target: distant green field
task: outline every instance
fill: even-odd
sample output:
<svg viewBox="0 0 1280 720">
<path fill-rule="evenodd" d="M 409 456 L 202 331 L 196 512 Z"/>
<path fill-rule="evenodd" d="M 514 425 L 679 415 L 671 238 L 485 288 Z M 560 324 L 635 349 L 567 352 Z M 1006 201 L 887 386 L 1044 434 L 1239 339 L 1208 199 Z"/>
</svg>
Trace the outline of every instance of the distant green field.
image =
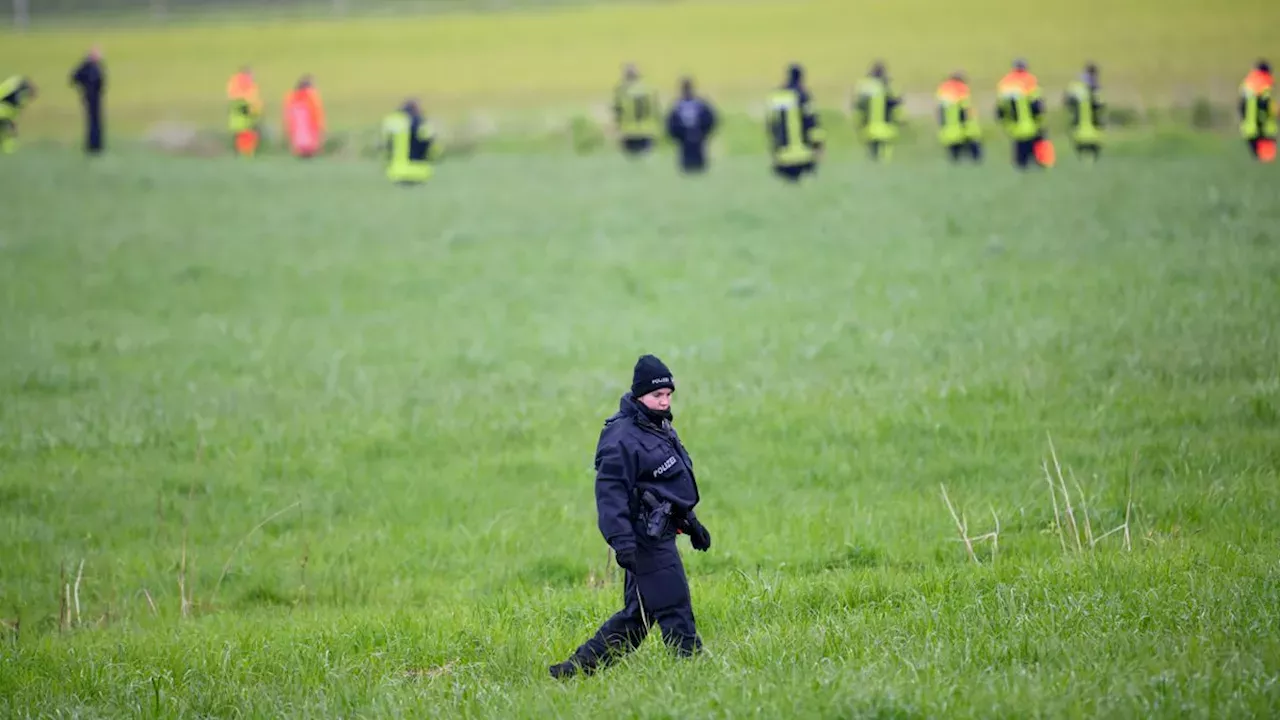
<svg viewBox="0 0 1280 720">
<path fill-rule="evenodd" d="M 375 163 L 170 158 L 118 151 L 95 162 L 37 145 L 3 161 L 0 271 L 0 716 L 161 717 L 1275 717 L 1280 701 L 1280 253 L 1274 174 L 1231 143 L 1204 157 L 1113 157 L 1093 168 L 1067 161 L 1044 176 L 1015 175 L 1001 161 L 962 170 L 911 158 L 882 169 L 837 158 L 812 185 L 785 188 L 766 174 L 761 157 L 728 157 L 700 181 L 678 181 L 666 156 L 632 164 L 615 157 L 486 156 L 442 165 L 435 185 L 410 192 L 386 186 Z M 678 379 L 676 420 L 697 464 L 713 551 L 686 555 L 707 656 L 680 664 L 651 642 L 631 661 L 596 678 L 560 686 L 544 675 L 614 609 L 620 591 L 595 525 L 590 465 L 597 433 L 643 351 L 666 358 Z M 940 488 L 977 536 L 1000 529 L 968 556 Z M 1073 508 L 1045 484 L 1051 437 Z"/>
<path fill-rule="evenodd" d="M 1054 97 L 1087 58 L 1100 62 L 1111 97 L 1136 105 L 1186 103 L 1197 97 L 1227 100 L 1255 57 L 1274 51 L 1280 4 L 1264 0 L 1213 3 L 1203 0 L 1112 2 L 1096 0 L 1028 6 L 1011 0 L 866 2 L 814 0 L 791 2 L 694 2 L 609 5 L 474 15 L 463 14 L 333 20 L 281 20 L 239 24 L 231 21 L 88 30 L 37 30 L 26 34 L 0 33 L 0 72 L 28 72 L 47 90 L 26 117 L 24 131 L 31 137 L 73 137 L 79 108 L 64 79 L 70 66 L 91 42 L 101 41 L 109 58 L 112 81 L 108 105 L 112 132 L 136 136 L 159 121 L 175 121 L 218 130 L 224 125 L 224 82 L 240 63 L 251 62 L 258 68 L 274 124 L 285 92 L 302 72 L 314 72 L 337 127 L 369 127 L 406 94 L 421 95 L 432 113 L 457 120 L 478 116 L 495 121 L 529 124 L 559 123 L 604 104 L 622 61 L 635 60 L 669 96 L 679 75 L 690 72 L 730 110 L 743 111 L 780 79 L 784 65 L 793 59 L 806 63 L 820 104 L 845 108 L 850 87 L 874 57 L 885 58 L 901 88 L 927 97 L 941 78 L 955 68 L 967 68 L 978 90 L 990 89 L 1014 56 L 1026 55 Z"/>
</svg>

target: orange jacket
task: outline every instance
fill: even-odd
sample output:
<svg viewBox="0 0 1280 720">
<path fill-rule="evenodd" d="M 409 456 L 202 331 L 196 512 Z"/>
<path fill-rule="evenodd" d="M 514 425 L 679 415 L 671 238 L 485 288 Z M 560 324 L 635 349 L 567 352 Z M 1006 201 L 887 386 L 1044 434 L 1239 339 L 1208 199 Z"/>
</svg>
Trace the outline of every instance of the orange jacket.
<svg viewBox="0 0 1280 720">
<path fill-rule="evenodd" d="M 970 97 L 970 89 L 966 83 L 958 80 L 948 79 L 941 84 L 936 92 L 939 99 L 954 102 L 966 99 Z"/>
<path fill-rule="evenodd" d="M 318 93 L 314 87 L 305 87 L 294 90 L 286 97 L 282 119 L 284 123 L 285 134 L 289 139 L 291 147 L 295 153 L 315 153 L 324 142 L 325 120 L 322 104 Z"/>
<path fill-rule="evenodd" d="M 290 132 L 290 123 L 288 119 L 292 115 L 291 108 L 300 108 L 308 116 L 311 130 L 322 135 L 326 129 L 325 116 L 321 99 L 316 87 L 312 86 L 293 90 L 286 97 L 284 105 L 285 109 L 286 134 Z"/>
<path fill-rule="evenodd" d="M 1025 94 L 1029 94 L 1034 90 L 1038 88 L 1038 81 L 1035 75 L 1025 70 L 1013 70 L 1006 74 L 998 83 L 998 87 L 1002 92 L 1006 89 L 1016 89 L 1020 90 Z"/>
<path fill-rule="evenodd" d="M 1273 86 L 1273 78 L 1271 74 L 1254 68 L 1246 77 L 1243 82 L 1243 86 L 1255 94 L 1260 94 Z"/>
<path fill-rule="evenodd" d="M 258 88 L 252 76 L 246 73 L 238 72 L 229 79 L 226 91 L 228 100 L 246 100 L 254 112 L 261 112 L 262 104 Z"/>
</svg>

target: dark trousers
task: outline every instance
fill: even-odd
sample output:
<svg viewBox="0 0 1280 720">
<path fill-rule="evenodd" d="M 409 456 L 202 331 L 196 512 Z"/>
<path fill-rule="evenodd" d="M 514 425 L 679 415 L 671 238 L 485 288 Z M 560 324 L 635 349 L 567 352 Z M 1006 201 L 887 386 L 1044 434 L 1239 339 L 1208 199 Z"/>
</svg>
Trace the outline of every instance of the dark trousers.
<svg viewBox="0 0 1280 720">
<path fill-rule="evenodd" d="M 705 148 L 702 143 L 689 143 L 680 145 L 679 155 L 680 169 L 686 173 L 698 173 L 702 172 L 706 169 L 707 163 Z"/>
<path fill-rule="evenodd" d="M 651 138 L 624 138 L 622 141 L 622 148 L 625 154 L 632 156 L 639 156 L 647 153 L 652 149 L 653 141 Z"/>
<path fill-rule="evenodd" d="M 797 182 L 804 176 L 808 174 L 812 174 L 816 172 L 816 164 L 811 162 L 798 165 L 774 165 L 774 172 L 783 179 L 792 182 Z"/>
<path fill-rule="evenodd" d="M 982 149 L 981 142 L 970 140 L 946 146 L 952 162 L 960 162 L 967 156 L 976 162 L 980 162 L 982 157 Z"/>
<path fill-rule="evenodd" d="M 86 131 L 84 149 L 86 153 L 93 154 L 99 153 L 103 150 L 104 142 L 104 133 L 101 103 L 99 99 L 93 98 L 85 98 L 84 103 L 86 126 Z"/>
<path fill-rule="evenodd" d="M 1030 166 L 1041 167 L 1035 156 L 1034 151 L 1036 144 L 1042 140 L 1042 136 L 1038 135 L 1030 139 L 1014 141 L 1013 152 L 1013 161 L 1016 168 L 1021 169 L 1025 169 Z"/>
<path fill-rule="evenodd" d="M 1075 146 L 1075 151 L 1078 157 L 1082 158 L 1089 156 L 1092 160 L 1096 161 L 1100 158 L 1101 146 L 1095 143 L 1077 143 Z"/>
<path fill-rule="evenodd" d="M 653 545 L 637 547 L 636 572 L 626 572 L 623 593 L 624 607 L 603 623 L 595 634 L 576 650 L 571 660 L 589 671 L 606 666 L 638 648 L 655 622 L 659 625 L 665 643 L 680 655 L 689 656 L 699 651 L 703 645 L 696 629 L 687 579 L 674 539 Z"/>
</svg>

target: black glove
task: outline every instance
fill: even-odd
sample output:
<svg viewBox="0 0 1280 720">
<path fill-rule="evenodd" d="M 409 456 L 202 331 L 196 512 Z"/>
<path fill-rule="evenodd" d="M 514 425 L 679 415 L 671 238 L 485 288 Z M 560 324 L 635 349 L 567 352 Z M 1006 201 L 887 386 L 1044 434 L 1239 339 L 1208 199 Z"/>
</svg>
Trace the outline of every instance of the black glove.
<svg viewBox="0 0 1280 720">
<path fill-rule="evenodd" d="M 711 547 L 711 536 L 708 530 L 695 518 L 690 518 L 686 524 L 686 533 L 689 535 L 692 547 L 696 550 L 705 552 Z"/>
<path fill-rule="evenodd" d="M 634 572 L 635 568 L 635 552 L 634 548 L 625 548 L 620 550 L 615 551 L 615 560 L 618 566 L 625 570 Z"/>
</svg>

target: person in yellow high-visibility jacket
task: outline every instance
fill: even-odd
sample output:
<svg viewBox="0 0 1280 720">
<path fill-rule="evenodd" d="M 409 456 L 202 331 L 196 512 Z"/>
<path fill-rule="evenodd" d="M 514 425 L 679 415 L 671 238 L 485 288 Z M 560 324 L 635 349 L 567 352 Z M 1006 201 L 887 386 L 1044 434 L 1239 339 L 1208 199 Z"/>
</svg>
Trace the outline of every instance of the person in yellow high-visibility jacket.
<svg viewBox="0 0 1280 720">
<path fill-rule="evenodd" d="M 395 111 L 384 118 L 381 130 L 387 178 L 400 186 L 415 186 L 427 182 L 434 174 L 433 162 L 441 156 L 441 148 L 433 125 L 424 114 L 417 99 L 409 98 Z"/>
<path fill-rule="evenodd" d="M 867 147 L 872 160 L 891 160 L 893 145 L 899 134 L 896 110 L 902 101 L 891 90 L 886 69 L 882 62 L 876 61 L 868 73 L 858 84 L 854 105 L 860 138 Z"/>
<path fill-rule="evenodd" d="M 1025 169 L 1033 163 L 1040 167 L 1051 167 L 1055 161 L 1053 145 L 1045 138 L 1044 121 L 1045 114 L 1041 91 L 1036 77 L 1029 70 L 1026 62 L 1020 59 L 1014 62 L 1012 70 L 1001 79 L 997 86 L 998 101 L 997 114 L 1013 144 L 1013 161 L 1016 169 Z"/>
<path fill-rule="evenodd" d="M 765 127 L 775 174 L 786 181 L 796 183 L 816 173 L 825 143 L 825 135 L 804 80 L 804 69 L 798 62 L 788 65 L 786 83 L 769 94 L 766 114 Z"/>
<path fill-rule="evenodd" d="M 639 156 L 647 153 L 653 148 L 661 126 L 661 117 L 657 94 L 642 80 L 636 65 L 628 64 L 624 67 L 622 82 L 615 88 L 613 109 L 623 151 L 630 156 Z"/>
<path fill-rule="evenodd" d="M 967 154 L 975 163 L 980 162 L 982 154 L 981 131 L 977 114 L 973 107 L 971 92 L 963 72 L 956 71 L 938 87 L 936 97 L 938 105 L 939 141 L 947 150 L 953 162 L 961 162 Z"/>
<path fill-rule="evenodd" d="M 17 136 L 17 120 L 23 109 L 36 97 L 37 89 L 25 76 L 14 75 L 0 83 L 0 154 L 11 154 L 16 152 L 18 144 Z"/>
<path fill-rule="evenodd" d="M 1087 157 L 1096 162 L 1099 158 L 1102 146 L 1104 121 L 1103 117 L 1104 105 L 1101 96 L 1098 67 L 1090 62 L 1085 68 L 1081 78 L 1069 85 L 1063 101 L 1070 113 L 1071 130 L 1070 136 L 1078 156 L 1082 158 Z"/>
<path fill-rule="evenodd" d="M 1240 129 L 1242 136 L 1247 142 L 1254 157 L 1262 162 L 1273 162 L 1276 157 L 1276 148 L 1278 124 L 1276 103 L 1273 96 L 1274 88 L 1274 81 L 1269 63 L 1261 59 L 1241 83 L 1239 111 L 1241 120 Z"/>
<path fill-rule="evenodd" d="M 260 141 L 260 127 L 263 105 L 257 85 L 250 67 L 244 65 L 228 82 L 226 91 L 229 107 L 228 127 L 232 136 L 234 150 L 240 156 L 251 157 L 256 154 Z"/>
</svg>

